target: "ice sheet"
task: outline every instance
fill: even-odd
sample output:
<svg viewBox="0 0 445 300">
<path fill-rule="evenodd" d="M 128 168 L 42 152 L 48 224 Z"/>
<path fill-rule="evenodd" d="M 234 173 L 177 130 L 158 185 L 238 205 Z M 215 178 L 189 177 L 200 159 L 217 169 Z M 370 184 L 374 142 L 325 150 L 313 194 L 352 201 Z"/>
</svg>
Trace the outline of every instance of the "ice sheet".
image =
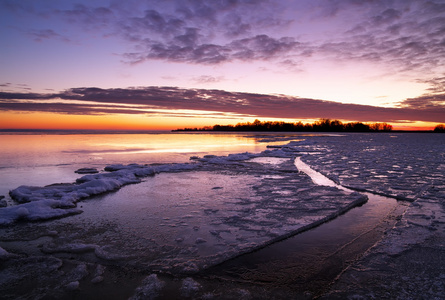
<svg viewBox="0 0 445 300">
<path fill-rule="evenodd" d="M 125 185 L 136 183 L 112 194 L 83 203 L 81 207 L 85 212 L 68 220 L 75 233 L 65 227 L 63 236 L 72 234 L 82 241 L 78 247 L 70 242 L 67 246 L 63 237 L 53 245 L 43 248 L 49 253 L 76 251 L 86 248 L 98 256 L 125 259 L 134 264 L 143 264 L 152 270 L 176 273 L 196 272 L 202 269 L 243 253 L 248 252 L 324 222 L 355 206 L 365 203 L 367 198 L 359 194 L 342 191 L 334 187 L 317 186 L 310 178 L 295 167 L 294 160 L 298 153 L 292 146 L 263 151 L 259 154 L 243 153 L 224 156 L 207 155 L 185 164 L 129 165 L 111 165 L 105 168 L 108 172 L 81 176 L 76 183 L 43 187 L 32 187 L 22 186 L 11 192 L 11 196 L 22 204 L 3 209 L 2 222 L 7 225 L 17 220 L 33 220 L 63 216 L 54 212 L 64 206 L 68 214 L 73 214 L 77 202 L 89 197 L 118 189 Z M 117 235 L 96 236 L 84 228 L 96 228 L 104 223 L 112 223 L 106 226 L 117 228 Z M 45 206 L 46 210 L 33 210 L 35 203 L 45 203 L 50 200 L 52 204 Z"/>
</svg>

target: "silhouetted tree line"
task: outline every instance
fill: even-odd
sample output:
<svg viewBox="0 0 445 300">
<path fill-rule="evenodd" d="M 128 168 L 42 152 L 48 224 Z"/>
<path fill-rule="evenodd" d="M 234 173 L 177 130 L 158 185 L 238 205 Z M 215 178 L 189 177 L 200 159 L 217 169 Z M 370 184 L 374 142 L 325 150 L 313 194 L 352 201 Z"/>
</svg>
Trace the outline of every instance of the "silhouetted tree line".
<svg viewBox="0 0 445 300">
<path fill-rule="evenodd" d="M 434 128 L 434 132 L 445 132 L 445 124 L 439 124 Z"/>
<path fill-rule="evenodd" d="M 239 123 L 235 125 L 220 125 L 208 126 L 201 128 L 189 128 L 179 129 L 176 131 L 276 131 L 281 132 L 285 131 L 320 132 L 369 132 L 382 131 L 387 132 L 392 130 L 392 125 L 385 123 L 378 123 L 366 124 L 359 122 L 343 123 L 339 120 L 321 119 L 311 124 L 307 123 L 303 124 L 301 121 L 294 123 L 289 123 L 281 121 L 261 121 L 257 119 L 253 122 Z"/>
</svg>

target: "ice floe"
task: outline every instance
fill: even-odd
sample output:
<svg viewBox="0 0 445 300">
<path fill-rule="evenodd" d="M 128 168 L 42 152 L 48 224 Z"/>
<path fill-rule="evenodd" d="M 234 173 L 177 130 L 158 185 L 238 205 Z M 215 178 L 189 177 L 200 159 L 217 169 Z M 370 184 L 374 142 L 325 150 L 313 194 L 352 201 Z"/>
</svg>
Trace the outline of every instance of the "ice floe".
<svg viewBox="0 0 445 300">
<path fill-rule="evenodd" d="M 141 178 L 164 172 L 176 172 L 191 171 L 203 166 L 195 163 L 183 163 L 181 164 L 174 163 L 170 164 L 144 165 L 132 164 L 126 165 L 116 164 L 105 167 L 106 172 L 102 173 L 84 175 L 76 180 L 76 183 L 70 184 L 56 184 L 43 187 L 27 186 L 21 186 L 9 192 L 12 199 L 20 204 L 8 208 L 5 199 L 0 199 L 0 225 L 7 225 L 19 220 L 35 221 L 68 216 L 82 211 L 74 209 L 78 201 L 93 196 L 116 190 L 126 185 L 141 182 Z M 210 156 L 205 156 L 200 159 L 201 163 L 210 164 L 224 164 L 228 165 L 249 159 L 257 155 L 247 153 L 233 154 L 224 157 Z M 81 169 L 86 171 L 81 173 L 91 173 L 91 170 Z M 37 202 L 33 204 L 24 204 L 30 202 Z"/>
</svg>

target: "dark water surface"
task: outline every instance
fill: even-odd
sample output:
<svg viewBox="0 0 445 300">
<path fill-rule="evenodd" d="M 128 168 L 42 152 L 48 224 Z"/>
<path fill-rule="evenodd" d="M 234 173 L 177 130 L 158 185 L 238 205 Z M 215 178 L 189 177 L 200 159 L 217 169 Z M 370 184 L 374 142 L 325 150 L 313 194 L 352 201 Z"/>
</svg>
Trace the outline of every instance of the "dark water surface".
<svg viewBox="0 0 445 300">
<path fill-rule="evenodd" d="M 321 295 L 340 274 L 367 250 L 380 240 L 387 230 L 391 229 L 406 209 L 408 204 L 391 198 L 370 193 L 364 193 L 368 198 L 368 202 L 360 207 L 356 207 L 334 219 L 314 228 L 264 248 L 228 261 L 206 271 L 208 277 L 261 285 L 288 292 L 289 296 L 306 299 Z M 315 183 L 322 185 L 331 186 L 346 190 L 352 191 L 337 184 L 314 170 L 297 157 L 296 162 L 297 168 L 310 176 Z"/>
</svg>

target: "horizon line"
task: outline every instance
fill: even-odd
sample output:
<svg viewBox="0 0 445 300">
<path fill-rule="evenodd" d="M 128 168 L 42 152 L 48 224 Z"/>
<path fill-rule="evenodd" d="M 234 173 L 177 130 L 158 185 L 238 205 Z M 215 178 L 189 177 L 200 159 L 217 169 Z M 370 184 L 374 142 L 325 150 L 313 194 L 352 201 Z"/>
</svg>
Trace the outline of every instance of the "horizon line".
<svg viewBox="0 0 445 300">
<path fill-rule="evenodd" d="M 264 133 L 264 131 L 216 131 L 194 130 L 168 129 L 50 129 L 16 128 L 0 128 L 0 133 L 18 133 L 22 132 L 27 133 L 51 132 L 70 133 L 70 132 L 75 133 L 104 133 L 104 132 L 117 134 L 122 133 L 133 133 L 174 132 L 197 133 L 195 132 L 214 133 L 223 133 L 227 132 L 231 133 L 246 132 L 260 132 Z M 439 133 L 433 129 L 394 129 L 390 131 L 354 132 L 357 133 L 383 133 L 408 132 L 427 133 Z M 297 132 L 306 132 L 304 131 L 285 131 L 288 133 Z M 283 133 L 283 131 L 268 131 L 271 132 L 276 132 Z M 353 132 L 343 132 L 346 133 L 355 133 Z"/>
</svg>

